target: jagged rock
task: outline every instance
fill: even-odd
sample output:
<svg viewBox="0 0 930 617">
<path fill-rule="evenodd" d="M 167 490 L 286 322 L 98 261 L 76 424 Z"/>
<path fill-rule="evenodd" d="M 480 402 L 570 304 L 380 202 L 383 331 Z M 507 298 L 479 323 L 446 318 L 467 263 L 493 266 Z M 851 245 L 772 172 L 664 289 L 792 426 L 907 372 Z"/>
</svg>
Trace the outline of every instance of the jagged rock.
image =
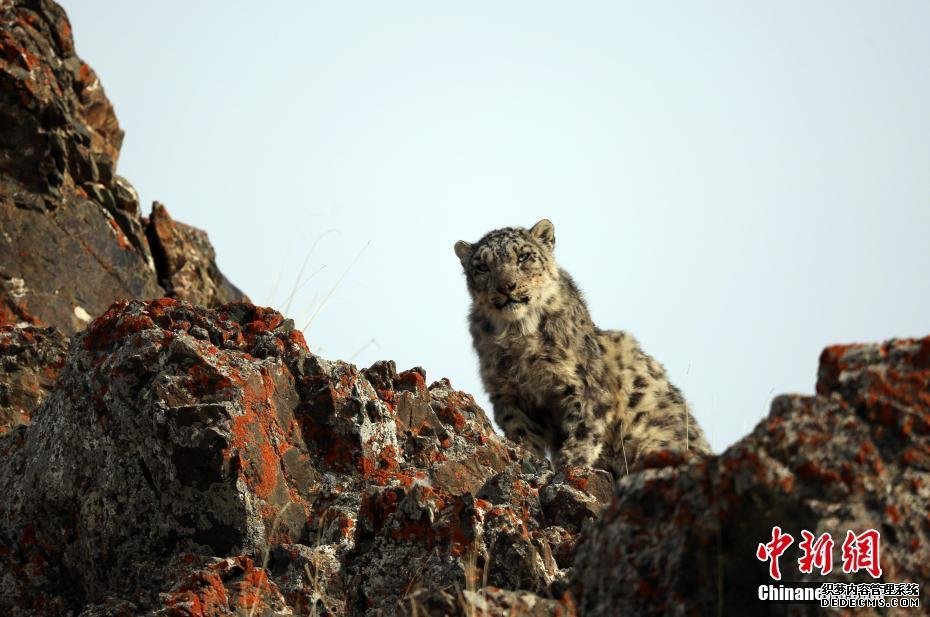
<svg viewBox="0 0 930 617">
<path fill-rule="evenodd" d="M 543 599 L 562 594 L 568 574 L 558 555 L 577 541 L 578 512 L 600 498 L 602 472 L 573 470 L 554 476 L 547 461 L 536 460 L 499 436 L 475 401 L 443 379 L 427 387 L 423 369 L 397 372 L 392 362 L 381 362 L 366 370 L 312 355 L 291 322 L 272 310 L 236 302 L 211 310 L 167 299 L 116 303 L 75 338 L 56 385 L 33 415 L 32 423 L 0 439 L 0 492 L 11 497 L 0 506 L 0 612 L 12 614 L 191 614 L 232 615 L 259 600 L 264 614 L 391 614 L 451 600 L 453 614 L 468 614 L 476 600 L 461 593 L 470 590 L 500 606 L 568 609 L 571 601 Z M 549 490 L 574 496 L 580 504 L 545 512 L 538 495 Z"/>
<path fill-rule="evenodd" d="M 275 532 L 282 539 L 298 539 L 307 522 L 306 487 L 291 486 L 278 458 L 287 449 L 297 400 L 290 372 L 281 363 L 263 360 L 251 354 L 270 336 L 280 354 L 292 353 L 303 344 L 297 333 L 273 330 L 283 321 L 279 314 L 235 305 L 210 322 L 194 311 L 174 310 L 176 301 L 166 299 L 147 304 L 118 304 L 75 339 L 71 355 L 54 391 L 47 397 L 18 447 L 8 454 L 6 474 L 0 482 L 5 494 L 18 496 L 0 506 L 10 537 L 22 550 L 28 537 L 38 538 L 29 555 L 74 573 L 63 579 L 51 578 L 47 585 L 71 584 L 89 598 L 123 595 L 147 578 L 145 571 L 182 552 L 230 557 L 248 551 L 259 554 L 266 547 L 275 517 L 288 504 L 293 504 Z M 210 340 L 196 339 L 186 331 L 198 325 L 207 332 Z M 309 466 L 305 458 L 287 459 L 294 466 Z"/>
<path fill-rule="evenodd" d="M 864 573 L 843 575 L 841 545 L 848 529 L 860 533 L 871 528 L 881 532 L 880 557 L 885 582 L 922 582 L 930 580 L 930 530 L 926 518 L 930 501 L 930 337 L 919 340 L 898 340 L 879 345 L 852 345 L 827 348 L 821 357 L 816 397 L 782 396 L 773 401 L 771 413 L 752 433 L 716 458 L 687 465 L 649 470 L 620 479 L 616 498 L 579 545 L 574 559 L 573 586 L 583 615 L 646 614 L 741 614 L 751 605 L 753 614 L 785 614 L 785 604 L 757 602 L 757 585 L 769 583 L 768 565 L 755 557 L 756 546 L 769 541 L 776 524 L 799 540 L 801 530 L 831 534 L 835 541 L 832 574 L 799 573 L 797 542 L 781 557 L 782 584 L 793 581 L 874 581 Z M 818 604 L 792 604 L 790 614 L 820 614 Z"/>
<path fill-rule="evenodd" d="M 33 414 L 33 421 L 0 438 L 0 492 L 10 497 L 0 505 L 0 611 L 13 615 L 243 614 L 254 606 L 263 614 L 508 614 L 513 611 L 552 615 L 580 614 L 741 612 L 768 578 L 754 551 L 776 524 L 798 536 L 802 528 L 841 539 L 846 530 L 880 529 L 885 581 L 923 581 L 930 573 L 925 514 L 930 503 L 930 339 L 828 349 L 822 357 L 817 397 L 779 396 L 770 415 L 752 434 L 718 457 L 686 461 L 655 455 L 651 468 L 623 477 L 617 484 L 603 471 L 571 468 L 556 472 L 500 437 L 473 399 L 442 379 L 428 386 L 422 368 L 400 372 L 388 361 L 363 370 L 312 355 L 291 322 L 272 310 L 236 302 L 211 310 L 170 299 L 117 303 L 75 338 L 57 383 Z M 15 367 L 59 363 L 61 349 L 47 330 L 6 328 Z M 831 580 L 844 575 L 798 575 L 785 557 L 785 580 Z M 779 604 L 753 604 L 759 611 L 779 612 Z M 794 605 L 790 614 L 807 614 L 805 605 Z"/>
<path fill-rule="evenodd" d="M 156 297 L 162 295 L 147 255 L 132 246 L 146 246 L 142 237 L 128 238 L 139 229 L 123 228 L 112 214 L 116 209 L 113 174 L 123 134 L 93 70 L 75 55 L 70 26 L 62 8 L 50 1 L 13 1 L 0 4 L 0 231 L 0 323 L 53 324 L 69 334 L 86 326 L 87 322 L 118 297 Z"/>
<path fill-rule="evenodd" d="M 0 326 L 0 437 L 15 427 L 28 424 L 31 416 L 53 386 L 64 362 L 69 341 L 53 328 L 39 328 L 31 326 Z"/>
<path fill-rule="evenodd" d="M 11 0 L 0 3 L 0 324 L 51 325 L 69 335 L 84 328 L 93 317 L 103 312 L 114 300 L 124 298 L 155 298 L 166 294 L 159 281 L 167 281 L 173 294 L 212 306 L 245 297 L 218 272 L 205 234 L 169 220 L 163 224 L 173 235 L 173 244 L 158 249 L 169 253 L 173 271 L 157 272 L 139 210 L 138 195 L 129 183 L 115 174 L 123 133 L 95 72 L 75 54 L 70 25 L 62 8 L 49 0 Z"/>
<path fill-rule="evenodd" d="M 571 529 L 580 530 L 584 523 L 595 519 L 605 505 L 610 502 L 613 496 L 613 477 L 604 470 L 569 468 L 557 476 L 554 482 L 545 487 L 541 494 L 542 508 L 550 519 L 563 521 Z"/>
<path fill-rule="evenodd" d="M 167 590 L 159 594 L 159 603 L 162 609 L 161 613 L 171 615 L 220 615 L 235 614 L 280 617 L 295 615 L 277 587 L 269 578 L 267 571 L 258 566 L 248 557 L 241 556 L 233 558 L 206 558 L 194 555 L 182 555 L 172 561 L 168 569 L 175 577 Z"/>
<path fill-rule="evenodd" d="M 296 615 L 314 614 L 319 615 L 346 615 L 345 597 L 347 593 L 343 583 L 342 566 L 336 546 L 332 544 L 323 544 L 312 547 L 299 544 L 295 545 L 279 545 L 273 550 L 269 564 L 271 575 Z"/>
<path fill-rule="evenodd" d="M 160 283 L 169 296 L 195 304 L 212 307 L 235 301 L 248 301 L 247 297 L 226 279 L 216 266 L 214 249 L 210 243 L 206 232 L 173 220 L 165 207 L 157 201 L 153 206 L 146 228 L 146 233 L 154 256 Z"/>
</svg>

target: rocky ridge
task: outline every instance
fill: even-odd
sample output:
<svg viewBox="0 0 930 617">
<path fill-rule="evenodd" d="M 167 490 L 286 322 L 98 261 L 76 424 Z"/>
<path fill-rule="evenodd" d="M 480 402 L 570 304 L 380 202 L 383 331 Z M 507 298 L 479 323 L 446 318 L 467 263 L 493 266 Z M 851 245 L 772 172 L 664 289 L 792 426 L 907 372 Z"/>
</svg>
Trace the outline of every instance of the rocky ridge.
<svg viewBox="0 0 930 617">
<path fill-rule="evenodd" d="M 822 357 L 816 396 L 776 397 L 771 413 L 751 434 L 718 456 L 684 462 L 658 453 L 647 470 L 614 481 L 605 471 L 571 468 L 556 472 L 498 435 L 473 399 L 444 380 L 429 383 L 422 368 L 398 372 L 390 361 L 364 369 L 315 356 L 291 322 L 275 311 L 238 302 L 211 310 L 166 298 L 118 302 L 73 339 L 63 365 L 59 346 L 32 327 L 5 328 L 12 357 L 60 372 L 37 409 L 28 407 L 41 397 L 19 397 L 27 421 L 0 438 L 0 491 L 9 497 L 0 507 L 0 610 L 9 615 L 280 615 L 376 615 L 403 614 L 490 615 L 739 614 L 749 605 L 759 614 L 821 614 L 815 605 L 756 604 L 756 587 L 771 580 L 754 547 L 767 541 L 775 524 L 797 536 L 802 529 L 840 539 L 846 531 L 880 530 L 882 581 L 927 581 L 930 483 L 930 338 L 827 348 Z M 783 557 L 784 582 L 873 581 L 866 573 L 799 574 L 794 552 Z M 843 558 L 838 541 L 833 554 L 837 565 Z"/>
</svg>

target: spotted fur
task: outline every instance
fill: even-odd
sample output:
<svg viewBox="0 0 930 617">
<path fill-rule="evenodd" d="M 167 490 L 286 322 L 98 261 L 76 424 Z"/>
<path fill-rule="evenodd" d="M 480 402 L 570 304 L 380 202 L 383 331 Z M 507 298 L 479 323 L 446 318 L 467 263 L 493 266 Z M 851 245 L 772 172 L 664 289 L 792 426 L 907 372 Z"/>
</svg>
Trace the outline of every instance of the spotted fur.
<svg viewBox="0 0 930 617">
<path fill-rule="evenodd" d="M 622 475 L 638 467 L 645 453 L 656 450 L 687 450 L 704 453 L 710 451 L 706 438 L 690 412 L 680 390 L 668 381 L 663 366 L 643 351 L 628 332 L 599 330 L 594 324 L 579 289 L 569 275 L 557 266 L 554 256 L 554 225 L 545 218 L 529 229 L 510 227 L 491 231 L 474 244 L 462 241 L 455 244 L 455 252 L 462 263 L 472 301 L 469 322 L 483 382 L 493 403 L 495 420 L 508 437 L 542 456 L 551 450 L 556 465 L 597 466 Z"/>
</svg>

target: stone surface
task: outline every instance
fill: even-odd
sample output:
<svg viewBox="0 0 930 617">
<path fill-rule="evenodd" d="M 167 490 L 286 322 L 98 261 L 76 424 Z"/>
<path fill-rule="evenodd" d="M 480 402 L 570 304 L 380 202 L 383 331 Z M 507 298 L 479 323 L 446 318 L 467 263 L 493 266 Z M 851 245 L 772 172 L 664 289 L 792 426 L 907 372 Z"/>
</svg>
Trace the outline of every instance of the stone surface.
<svg viewBox="0 0 930 617">
<path fill-rule="evenodd" d="M 169 296 L 195 304 L 206 306 L 215 306 L 234 301 L 249 301 L 246 295 L 229 282 L 216 266 L 214 249 L 210 243 L 206 232 L 182 223 L 175 222 L 162 204 L 155 202 L 145 229 L 154 258 L 160 284 Z"/>
<path fill-rule="evenodd" d="M 821 358 L 816 396 L 777 396 L 770 414 L 752 433 L 716 458 L 694 464 L 650 470 L 620 479 L 617 498 L 579 545 L 574 558 L 573 589 L 583 615 L 644 614 L 742 614 L 749 605 L 755 614 L 821 614 L 815 605 L 756 602 L 757 585 L 771 582 L 767 564 L 755 558 L 756 547 L 771 540 L 773 525 L 794 536 L 795 542 L 781 558 L 782 582 L 875 581 L 868 573 L 843 574 L 841 545 L 848 529 L 858 534 L 870 528 L 881 532 L 881 582 L 925 582 L 930 580 L 930 386 L 930 337 L 919 340 L 898 340 L 879 345 L 836 346 L 826 349 Z M 834 537 L 832 574 L 800 574 L 797 561 L 802 530 Z M 926 604 L 928 591 L 923 587 L 921 601 Z"/>
<path fill-rule="evenodd" d="M 474 400 L 443 379 L 429 384 L 422 368 L 398 372 L 391 361 L 364 369 L 312 355 L 291 322 L 270 309 L 235 302 L 212 310 L 169 299 L 117 303 L 75 338 L 62 368 L 63 341 L 50 330 L 8 327 L 2 331 L 0 350 L 24 383 L 36 380 L 31 364 L 60 371 L 57 382 L 25 424 L 0 439 L 0 529 L 0 613 L 15 615 L 225 615 L 260 614 L 407 615 L 738 614 L 748 605 L 761 614 L 814 614 L 814 605 L 757 603 L 756 586 L 771 581 L 754 548 L 768 540 L 775 524 L 799 539 L 801 530 L 833 534 L 835 571 L 828 577 L 797 572 L 796 549 L 781 558 L 785 581 L 873 580 L 865 573 L 842 575 L 840 545 L 846 531 L 880 530 L 882 581 L 927 581 L 930 482 L 930 339 L 828 348 L 822 356 L 816 397 L 778 396 L 768 417 L 751 434 L 717 457 L 685 461 L 657 454 L 647 469 L 615 481 L 604 471 L 572 468 L 555 472 L 498 435 Z M 24 387 L 24 410 L 42 396 Z"/>
<path fill-rule="evenodd" d="M 28 424 L 32 415 L 54 384 L 66 357 L 68 340 L 53 328 L 40 328 L 32 326 L 0 326 L 0 437 L 15 427 Z"/>
<path fill-rule="evenodd" d="M 175 265 L 179 257 L 193 265 L 158 273 L 141 219 L 138 196 L 129 182 L 115 174 L 123 133 L 95 72 L 75 54 L 70 25 L 62 8 L 48 0 L 7 0 L 0 3 L 0 324 L 52 325 L 69 335 L 80 330 L 118 298 L 157 298 L 167 293 L 158 281 L 168 281 L 171 293 L 213 306 L 244 297 L 218 273 L 206 235 L 168 220 L 167 229 L 176 228 L 169 251 Z"/>
<path fill-rule="evenodd" d="M 7 327 L 0 331 L 5 406 L 23 410 L 0 442 L 0 492 L 10 497 L 0 504 L 0 613 L 15 615 L 243 615 L 341 614 L 354 615 L 421 614 L 490 615 L 738 614 L 748 604 L 762 614 L 814 614 L 814 606 L 756 603 L 756 587 L 770 579 L 754 551 L 776 524 L 799 539 L 801 529 L 834 535 L 836 571 L 828 577 L 797 572 L 795 553 L 781 558 L 785 581 L 872 580 L 866 574 L 842 575 L 839 543 L 847 529 L 881 531 L 883 581 L 926 581 L 930 573 L 927 549 L 930 488 L 930 339 L 828 348 L 822 356 L 816 397 L 776 397 L 770 416 L 748 436 L 716 458 L 687 461 L 656 455 L 650 468 L 614 482 L 604 471 L 572 468 L 553 473 L 547 461 L 534 459 L 499 436 L 475 401 L 443 379 L 429 384 L 422 368 L 399 372 L 389 360 L 364 369 L 312 355 L 291 322 L 270 309 L 235 302 L 212 310 L 169 299 L 117 303 L 75 337 L 65 363 L 65 340 L 52 329 Z"/>
<path fill-rule="evenodd" d="M 312 355 L 291 322 L 272 310 L 236 302 L 211 310 L 167 299 L 116 303 L 75 338 L 56 386 L 33 415 L 32 423 L 0 438 L 0 492 L 11 497 L 0 506 L 0 612 L 15 615 L 147 613 L 233 615 L 259 603 L 259 614 L 394 614 L 425 605 L 446 607 L 450 614 L 473 614 L 477 605 L 573 614 L 570 598 L 557 599 L 568 581 L 564 553 L 577 542 L 579 530 L 610 499 L 610 478 L 602 472 L 571 469 L 554 476 L 547 461 L 533 459 L 499 436 L 475 401 L 443 379 L 428 385 L 422 368 L 398 372 L 390 361 L 362 370 Z M 544 507 L 540 495 L 557 494 L 559 507 Z"/>
</svg>

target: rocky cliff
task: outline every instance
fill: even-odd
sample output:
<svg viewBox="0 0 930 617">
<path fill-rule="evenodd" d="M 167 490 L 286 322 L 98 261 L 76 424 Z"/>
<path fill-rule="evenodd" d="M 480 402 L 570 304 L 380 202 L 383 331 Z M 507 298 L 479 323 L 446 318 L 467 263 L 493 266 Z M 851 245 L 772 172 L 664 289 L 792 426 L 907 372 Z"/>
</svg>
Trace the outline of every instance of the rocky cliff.
<svg viewBox="0 0 930 617">
<path fill-rule="evenodd" d="M 253 306 L 219 273 L 205 233 L 175 222 L 159 204 L 145 220 L 130 184 L 114 173 L 122 133 L 93 71 L 75 56 L 67 19 L 53 2 L 15 0 L 0 3 L 0 318 L 0 533 L 0 614 L 23 616 L 426 615 L 817 614 L 817 605 L 758 602 L 757 585 L 773 582 L 757 551 L 776 525 L 799 538 L 801 530 L 833 534 L 836 568 L 828 575 L 799 573 L 796 545 L 782 556 L 783 582 L 854 581 L 927 582 L 930 570 L 930 338 L 828 348 L 822 355 L 815 396 L 782 396 L 752 433 L 717 457 L 684 461 L 657 453 L 647 470 L 615 480 L 605 471 L 575 468 L 556 470 L 499 436 L 472 397 L 417 367 L 399 372 L 391 361 L 364 369 L 314 355 L 290 320 L 271 309 Z M 881 532 L 881 576 L 841 571 L 843 535 L 870 529 Z"/>
<path fill-rule="evenodd" d="M 115 172 L 123 133 L 95 72 L 76 55 L 68 20 L 60 6 L 45 0 L 4 0 L 0 5 L 0 324 L 54 325 L 66 335 L 80 330 L 118 298 L 157 298 L 166 294 L 210 307 L 246 297 L 217 270 L 205 233 L 173 221 L 163 207 L 156 206 L 150 221 L 142 218 L 138 195 L 130 183 Z"/>
</svg>

